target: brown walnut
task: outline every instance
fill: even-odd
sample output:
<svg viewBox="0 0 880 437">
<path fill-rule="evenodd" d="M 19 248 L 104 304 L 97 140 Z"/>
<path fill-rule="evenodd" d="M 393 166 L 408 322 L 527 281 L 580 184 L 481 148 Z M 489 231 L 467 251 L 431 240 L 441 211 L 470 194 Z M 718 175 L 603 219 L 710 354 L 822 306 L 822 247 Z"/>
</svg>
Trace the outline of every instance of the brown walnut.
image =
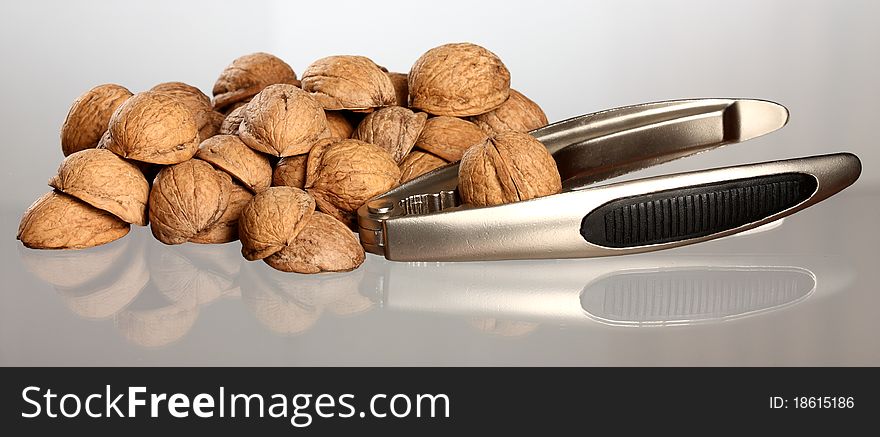
<svg viewBox="0 0 880 437">
<path fill-rule="evenodd" d="M 218 134 L 225 135 L 237 135 L 238 133 L 240 124 L 244 117 L 244 109 L 246 108 L 246 104 L 234 109 L 227 114 L 221 124 Z"/>
<path fill-rule="evenodd" d="M 173 96 L 164 93 L 147 91 L 133 96 L 120 106 L 113 115 L 109 123 L 110 136 L 107 145 L 108 149 L 125 158 L 157 164 L 173 164 L 185 161 L 192 157 L 198 149 L 199 135 L 196 121 L 188 107 Z"/>
<path fill-rule="evenodd" d="M 116 240 L 126 235 L 129 231 L 129 224 L 111 214 L 80 201 L 73 197 L 53 190 L 46 194 L 33 203 L 23 215 L 19 227 L 17 237 L 27 247 L 37 249 L 78 249 L 96 246 Z"/>
<path fill-rule="evenodd" d="M 414 147 L 428 152 L 450 162 L 455 162 L 460 160 L 463 154 L 469 147 L 484 141 L 487 135 L 475 124 L 460 118 L 444 116 L 429 118 Z"/>
<path fill-rule="evenodd" d="M 207 162 L 195 158 L 163 169 L 156 177 L 151 189 L 149 199 L 149 216 L 151 229 L 154 236 L 165 244 L 179 244 L 187 241 L 216 223 L 224 213 L 228 206 L 232 183 L 231 177 L 226 173 L 216 170 Z"/>
<path fill-rule="evenodd" d="M 272 181 L 272 186 L 288 186 L 303 189 L 305 183 L 307 154 L 281 158 L 277 164 L 273 172 Z"/>
<path fill-rule="evenodd" d="M 147 212 L 146 208 L 150 187 L 142 172 L 133 164 L 126 161 L 108 150 L 96 149 L 86 149 L 70 155 L 61 163 L 56 176 L 50 178 L 49 185 L 58 190 L 72 196 L 93 206 L 111 213 L 128 223 L 146 225 L 147 221 Z"/>
<path fill-rule="evenodd" d="M 338 111 L 325 111 L 325 114 L 330 132 L 330 138 L 339 139 L 347 139 L 351 137 L 354 131 L 354 127 L 347 117 L 342 113 Z"/>
<path fill-rule="evenodd" d="M 217 135 L 203 141 L 200 145 L 196 157 L 203 160 L 228 173 L 234 178 L 242 183 L 253 192 L 258 192 L 270 187 L 272 178 L 272 168 L 268 158 L 248 147 L 239 137 L 231 135 Z"/>
<path fill-rule="evenodd" d="M 511 89 L 509 98 L 499 107 L 489 112 L 472 117 L 470 119 L 489 134 L 507 131 L 528 132 L 548 124 L 548 120 L 544 112 L 536 103 L 517 91 Z"/>
<path fill-rule="evenodd" d="M 73 103 L 61 128 L 61 142 L 63 154 L 67 156 L 78 151 L 96 147 L 99 140 L 106 130 L 112 115 L 116 109 L 132 95 L 129 90 L 121 86 L 113 84 L 104 84 L 93 88 L 78 97 Z"/>
<path fill-rule="evenodd" d="M 290 66 L 280 59 L 271 54 L 259 52 L 242 56 L 236 59 L 223 70 L 215 83 L 212 91 L 214 98 L 214 107 L 217 111 L 226 112 L 235 104 L 252 98 L 266 87 L 275 84 L 288 84 L 300 86 L 295 73 Z"/>
<path fill-rule="evenodd" d="M 367 115 L 360 123 L 351 138 L 377 145 L 388 151 L 396 163 L 400 163 L 413 147 L 422 131 L 427 119 L 427 114 L 421 112 L 415 113 L 409 109 L 397 106 L 393 106 L 380 109 Z"/>
<path fill-rule="evenodd" d="M 231 242 L 238 239 L 238 222 L 241 212 L 254 195 L 250 191 L 239 185 L 233 183 L 231 189 L 226 210 L 216 222 L 203 230 L 190 239 L 191 242 L 205 244 L 215 244 Z"/>
<path fill-rule="evenodd" d="M 326 110 L 365 110 L 392 105 L 396 104 L 396 97 L 395 90 L 390 78 L 371 59 L 361 56 L 330 56 L 318 60 L 313 63 L 304 71 L 302 79 L 302 88 L 311 93 Z"/>
<path fill-rule="evenodd" d="M 484 48 L 470 43 L 455 43 L 444 45 L 431 49 L 420 57 L 411 68 L 408 78 L 410 107 L 419 109 L 434 115 L 469 116 L 485 113 L 501 105 L 509 97 L 510 73 L 502 62 L 495 54 Z"/>
<path fill-rule="evenodd" d="M 400 183 L 406 182 L 433 170 L 448 164 L 448 162 L 430 153 L 414 150 L 408 154 L 400 164 L 401 174 Z"/>
<path fill-rule="evenodd" d="M 281 157 L 306 153 L 317 140 L 329 137 L 330 133 L 323 109 L 309 94 L 294 86 L 281 84 L 268 86 L 250 101 L 246 107 L 239 129 L 239 135 L 245 144 L 257 151 Z"/>
<path fill-rule="evenodd" d="M 242 243 L 242 253 L 245 258 L 252 261 L 265 258 L 292 244 L 315 209 L 315 201 L 305 192 L 299 189 L 291 187 L 272 187 L 257 194 L 243 209 L 239 218 L 239 237 Z"/>
<path fill-rule="evenodd" d="M 462 158 L 459 168 L 459 190 L 463 202 L 479 206 L 499 205 L 558 193 L 561 189 L 561 179 L 554 160 L 542 143 L 526 133 L 514 132 L 504 132 L 488 138 L 483 142 L 468 149 Z"/>
<path fill-rule="evenodd" d="M 395 90 L 397 106 L 408 107 L 408 76 L 406 73 L 386 72 L 390 79 Z"/>
<path fill-rule="evenodd" d="M 344 224 L 332 217 L 320 212 L 315 212 L 309 217 L 305 227 L 301 230 L 292 244 L 264 259 L 267 264 L 276 269 L 289 272 L 308 273 L 349 271 L 361 265 L 365 258 L 365 253 L 357 238 Z"/>
</svg>

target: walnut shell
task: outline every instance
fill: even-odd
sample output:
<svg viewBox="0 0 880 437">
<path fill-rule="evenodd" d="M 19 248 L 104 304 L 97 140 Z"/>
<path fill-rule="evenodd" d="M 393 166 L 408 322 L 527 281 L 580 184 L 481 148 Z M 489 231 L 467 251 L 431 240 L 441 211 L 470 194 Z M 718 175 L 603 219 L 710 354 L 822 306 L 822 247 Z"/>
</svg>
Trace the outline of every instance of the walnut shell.
<svg viewBox="0 0 880 437">
<path fill-rule="evenodd" d="M 306 69 L 302 77 L 302 89 L 311 93 L 325 109 L 332 110 L 346 109 L 351 110 L 369 110 L 373 108 L 388 106 L 396 104 L 396 96 L 394 87 L 389 77 L 371 59 L 361 56 L 331 56 L 317 60 Z"/>
<path fill-rule="evenodd" d="M 395 90 L 397 106 L 408 107 L 408 76 L 406 73 L 388 72 L 386 73 L 389 77 Z"/>
<path fill-rule="evenodd" d="M 433 170 L 448 164 L 448 162 L 436 156 L 426 152 L 415 150 L 406 156 L 399 166 L 401 170 L 400 184 L 406 182 Z"/>
<path fill-rule="evenodd" d="M 159 240 L 166 244 L 179 244 L 187 241 L 216 223 L 227 209 L 232 185 L 231 177 L 226 173 L 216 170 L 206 162 L 196 158 L 162 169 L 154 180 L 149 197 L 149 216 L 152 233 Z"/>
<path fill-rule="evenodd" d="M 227 114 L 221 124 L 218 134 L 225 135 L 237 135 L 238 133 L 239 127 L 244 117 L 244 110 L 247 106 L 245 104 L 234 109 Z"/>
<path fill-rule="evenodd" d="M 73 197 L 56 191 L 52 191 L 44 195 L 32 204 L 23 215 L 18 229 L 17 238 L 27 247 L 37 249 L 78 249 L 96 246 L 116 240 L 126 235 L 129 231 L 129 224 L 111 214 L 80 201 Z"/>
<path fill-rule="evenodd" d="M 420 57 L 411 68 L 408 78 L 410 107 L 419 109 L 434 115 L 469 116 L 485 113 L 501 105 L 509 97 L 510 73 L 502 62 L 495 54 L 480 46 L 469 43 L 455 43 L 444 45 L 431 49 Z"/>
<path fill-rule="evenodd" d="M 242 243 L 242 253 L 245 258 L 252 261 L 265 258 L 277 252 L 292 243 L 306 224 L 315 209 L 315 201 L 305 192 L 299 189 L 291 187 L 272 187 L 256 195 L 245 207 L 242 211 L 239 220 L 239 237 Z"/>
<path fill-rule="evenodd" d="M 554 160 L 542 143 L 526 133 L 514 132 L 504 132 L 489 138 L 485 141 L 468 149 L 462 158 L 459 168 L 459 190 L 463 202 L 480 206 L 496 205 L 530 199 L 557 193 L 561 190 L 561 179 Z"/>
<path fill-rule="evenodd" d="M 361 265 L 365 258 L 365 253 L 357 238 L 344 224 L 330 216 L 320 212 L 315 212 L 308 220 L 305 226 L 290 245 L 264 259 L 267 264 L 276 269 L 288 272 L 309 273 L 350 271 Z"/>
<path fill-rule="evenodd" d="M 111 118 L 109 125 L 110 137 L 107 145 L 108 149 L 125 158 L 157 164 L 174 164 L 188 160 L 196 153 L 199 141 L 199 133 L 196 121 L 188 107 L 173 96 L 160 92 L 149 91 L 134 95 L 118 108 Z"/>
<path fill-rule="evenodd" d="M 354 130 L 354 127 L 347 117 L 343 113 L 336 111 L 325 111 L 325 114 L 330 132 L 330 138 L 339 139 L 347 139 L 351 137 Z"/>
<path fill-rule="evenodd" d="M 203 160 L 228 173 L 234 178 L 242 183 L 253 192 L 258 192 L 270 187 L 272 179 L 272 168 L 268 158 L 248 147 L 239 137 L 231 135 L 217 135 L 203 141 L 200 145 L 196 157 Z"/>
<path fill-rule="evenodd" d="M 318 208 L 350 226 L 354 224 L 354 212 L 368 200 L 396 186 L 400 177 L 400 169 L 387 151 L 378 146 L 354 139 L 333 142 L 323 141 L 315 144 L 308 156 L 305 188 L 314 197 Z"/>
<path fill-rule="evenodd" d="M 548 120 L 544 112 L 536 103 L 517 91 L 511 88 L 509 98 L 497 108 L 489 112 L 472 117 L 471 120 L 489 134 L 507 131 L 528 132 L 548 124 Z"/>
<path fill-rule="evenodd" d="M 150 91 L 157 92 L 161 92 L 172 96 L 188 107 L 196 121 L 199 131 L 199 136 L 201 140 L 209 138 L 217 134 L 225 116 L 212 108 L 210 98 L 197 88 L 182 82 L 168 82 L 155 85 Z"/>
<path fill-rule="evenodd" d="M 49 185 L 58 190 L 98 208 L 109 212 L 130 224 L 147 225 L 147 204 L 150 187 L 142 172 L 134 165 L 107 150 L 97 149 L 86 149 L 70 155 L 61 163 L 56 176 L 50 178 Z"/>
<path fill-rule="evenodd" d="M 233 183 L 231 189 L 227 206 L 224 212 L 216 222 L 189 239 L 191 242 L 203 244 L 217 244 L 230 242 L 238 239 L 238 222 L 241 212 L 247 204 L 253 198 L 253 194 L 242 186 Z"/>
<path fill-rule="evenodd" d="M 429 118 L 414 147 L 428 152 L 450 162 L 455 162 L 460 160 L 463 154 L 469 147 L 485 140 L 487 135 L 475 124 L 460 118 L 444 116 Z"/>
<path fill-rule="evenodd" d="M 381 147 L 389 152 L 396 163 L 400 163 L 412 148 L 424 128 L 427 118 L 427 113 L 415 113 L 409 109 L 397 106 L 383 108 L 367 115 L 360 123 L 351 138 L 367 142 Z"/>
<path fill-rule="evenodd" d="M 257 52 L 239 57 L 223 70 L 215 83 L 212 91 L 214 98 L 214 108 L 218 111 L 223 112 L 236 103 L 249 99 L 262 91 L 265 87 L 275 84 L 289 84 L 299 86 L 296 74 L 290 66 L 280 59 L 268 53 Z"/>
<path fill-rule="evenodd" d="M 273 172 L 272 183 L 273 186 L 288 186 L 303 189 L 305 183 L 307 154 L 281 158 L 277 164 Z"/>
<path fill-rule="evenodd" d="M 239 129 L 239 135 L 245 144 L 257 151 L 281 157 L 306 153 L 318 139 L 329 137 L 330 133 L 325 115 L 320 105 L 305 92 L 294 85 L 269 85 L 247 105 Z"/>
<path fill-rule="evenodd" d="M 103 84 L 93 88 L 78 97 L 73 103 L 61 128 L 61 143 L 63 155 L 67 156 L 78 151 L 96 147 L 101 136 L 106 131 L 111 117 L 116 109 L 132 95 L 129 90 L 121 86 L 113 84 Z"/>
<path fill-rule="evenodd" d="M 202 140 L 210 138 L 219 134 L 223 123 L 225 120 L 225 115 L 216 111 L 211 110 L 203 113 L 202 114 L 201 124 L 199 130 L 199 138 Z"/>
</svg>

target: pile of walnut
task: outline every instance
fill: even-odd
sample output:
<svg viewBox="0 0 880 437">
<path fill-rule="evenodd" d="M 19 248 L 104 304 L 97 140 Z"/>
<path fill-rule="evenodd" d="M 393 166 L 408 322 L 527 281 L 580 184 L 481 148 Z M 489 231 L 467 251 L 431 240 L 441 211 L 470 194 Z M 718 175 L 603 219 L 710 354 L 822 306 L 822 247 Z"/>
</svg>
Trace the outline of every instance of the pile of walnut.
<svg viewBox="0 0 880 437">
<path fill-rule="evenodd" d="M 257 53 L 236 58 L 220 75 L 213 88 L 213 102 L 197 88 L 178 82 L 164 83 L 136 95 L 120 85 L 99 85 L 75 100 L 61 129 L 61 147 L 66 157 L 49 183 L 53 189 L 25 211 L 17 235 L 26 247 L 45 249 L 83 248 L 107 243 L 126 235 L 131 224 L 150 225 L 153 235 L 164 244 L 229 242 L 240 239 L 244 258 L 264 261 L 278 270 L 306 273 L 353 270 L 364 261 L 364 252 L 353 232 L 356 210 L 370 199 L 431 170 L 460 160 L 460 192 L 463 202 L 483 206 L 513 202 L 556 193 L 562 188 L 555 163 L 542 144 L 526 133 L 548 122 L 539 106 L 510 87 L 510 73 L 494 53 L 471 43 L 438 46 L 422 55 L 407 74 L 389 72 L 362 56 L 332 56 L 314 61 L 299 80 L 289 65 L 271 54 Z"/>
</svg>

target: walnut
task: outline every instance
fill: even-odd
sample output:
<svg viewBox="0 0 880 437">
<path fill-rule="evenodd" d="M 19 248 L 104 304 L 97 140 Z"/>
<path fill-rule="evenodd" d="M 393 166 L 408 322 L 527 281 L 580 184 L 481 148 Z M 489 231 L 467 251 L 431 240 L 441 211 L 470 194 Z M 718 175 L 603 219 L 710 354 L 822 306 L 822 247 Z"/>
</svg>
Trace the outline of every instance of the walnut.
<svg viewBox="0 0 880 437">
<path fill-rule="evenodd" d="M 401 173 L 400 183 L 406 182 L 449 163 L 438 157 L 426 152 L 415 150 L 406 156 L 400 165 Z"/>
<path fill-rule="evenodd" d="M 232 184 L 227 207 L 221 216 L 217 221 L 188 240 L 195 243 L 210 244 L 227 243 L 238 239 L 238 222 L 241 212 L 253 196 L 250 191 L 237 184 Z"/>
<path fill-rule="evenodd" d="M 248 147 L 239 137 L 231 135 L 217 135 L 203 141 L 200 145 L 196 157 L 210 163 L 216 167 L 227 172 L 235 179 L 239 181 L 252 191 L 256 193 L 270 187 L 272 179 L 272 168 L 268 158 Z"/>
<path fill-rule="evenodd" d="M 330 133 L 324 112 L 319 104 L 305 92 L 294 85 L 269 85 L 249 103 L 244 111 L 244 116 L 239 128 L 239 135 L 245 144 L 257 151 L 281 157 L 306 153 L 318 139 L 329 137 Z"/>
<path fill-rule="evenodd" d="M 27 247 L 37 249 L 78 249 L 96 246 L 110 242 L 125 236 L 129 231 L 129 224 L 111 214 L 80 201 L 73 197 L 53 190 L 46 194 L 33 203 L 24 214 L 19 225 L 17 237 Z"/>
<path fill-rule="evenodd" d="M 388 77 L 390 78 L 395 91 L 397 106 L 408 107 L 408 75 L 405 73 L 387 72 Z"/>
<path fill-rule="evenodd" d="M 239 127 L 244 117 L 244 110 L 247 105 L 242 105 L 229 112 L 225 117 L 220 127 L 218 134 L 223 135 L 237 135 L 238 133 Z"/>
<path fill-rule="evenodd" d="M 488 138 L 487 140 L 468 149 L 462 158 L 459 169 L 459 190 L 463 202 L 481 206 L 495 205 L 525 200 L 557 193 L 561 190 L 561 179 L 554 160 L 542 143 L 526 133 L 514 132 L 504 132 Z"/>
<path fill-rule="evenodd" d="M 484 141 L 487 135 L 475 124 L 459 118 L 446 116 L 439 116 L 428 119 L 424 128 L 416 143 L 415 148 L 428 152 L 450 162 L 455 162 L 460 160 L 465 150 L 471 146 Z"/>
<path fill-rule="evenodd" d="M 95 149 L 86 149 L 70 155 L 61 163 L 56 176 L 50 178 L 49 185 L 58 190 L 98 208 L 109 212 L 130 224 L 146 225 L 147 221 L 146 207 L 150 189 L 149 184 L 140 170 L 134 165 L 107 150 Z"/>
<path fill-rule="evenodd" d="M 153 87 L 149 91 L 160 92 L 173 96 L 188 107 L 196 121 L 199 131 L 199 137 L 203 140 L 212 137 L 218 133 L 225 116 L 222 114 L 213 110 L 211 103 L 210 98 L 197 88 L 182 82 L 166 82 Z"/>
<path fill-rule="evenodd" d="M 469 43 L 455 43 L 444 45 L 431 49 L 420 57 L 411 68 L 408 78 L 410 107 L 419 109 L 434 115 L 469 116 L 485 113 L 501 105 L 509 97 L 510 73 L 500 59 L 493 53 L 482 47 Z"/>
<path fill-rule="evenodd" d="M 303 189 L 305 182 L 307 154 L 281 158 L 277 164 L 273 172 L 272 183 L 273 186 L 288 186 Z"/>
<path fill-rule="evenodd" d="M 203 113 L 203 123 L 199 130 L 199 138 L 203 140 L 218 135 L 225 119 L 225 115 L 214 110 Z"/>
<path fill-rule="evenodd" d="M 223 70 L 215 83 L 212 91 L 214 98 L 214 107 L 217 111 L 226 112 L 230 106 L 251 98 L 256 95 L 269 85 L 278 84 L 287 84 L 300 86 L 295 73 L 290 66 L 280 59 L 270 54 L 258 52 L 237 58 Z"/>
<path fill-rule="evenodd" d="M 196 121 L 188 107 L 173 96 L 164 93 L 148 91 L 134 95 L 119 107 L 113 115 L 109 123 L 110 136 L 106 147 L 122 157 L 157 164 L 173 164 L 185 161 L 193 156 L 197 150 L 199 141 L 199 134 Z"/>
<path fill-rule="evenodd" d="M 242 243 L 242 253 L 245 258 L 252 261 L 265 258 L 290 245 L 306 224 L 307 220 L 315 210 L 315 201 L 305 192 L 299 189 L 291 187 L 272 187 L 257 194 L 245 207 L 242 211 L 239 220 L 239 237 Z"/>
<path fill-rule="evenodd" d="M 311 216 L 292 244 L 264 259 L 267 264 L 276 269 L 289 272 L 308 273 L 350 271 L 363 264 L 365 253 L 358 240 L 354 235 L 344 224 L 330 216 L 320 212 L 315 212 Z"/>
<path fill-rule="evenodd" d="M 394 87 L 389 77 L 371 59 L 361 56 L 331 56 L 314 61 L 303 73 L 302 82 L 302 88 L 311 93 L 325 109 L 332 110 L 346 109 L 351 110 L 365 110 L 392 105 L 396 104 L 396 96 Z"/>
<path fill-rule="evenodd" d="M 232 183 L 231 178 L 228 174 L 216 170 L 206 162 L 196 158 L 162 169 L 156 177 L 150 192 L 149 201 L 149 218 L 153 235 L 165 244 L 179 244 L 187 241 L 213 225 L 221 218 L 228 206 Z"/>
<path fill-rule="evenodd" d="M 387 151 L 378 146 L 357 140 L 350 139 L 333 142 L 323 141 L 315 144 L 308 156 L 305 188 L 313 196 L 319 209 L 350 226 L 354 225 L 354 212 L 368 200 L 396 186 L 400 176 L 400 169 Z"/>
<path fill-rule="evenodd" d="M 346 139 L 350 138 L 354 130 L 354 127 L 347 117 L 339 111 L 325 111 L 325 114 L 330 132 L 330 138 L 339 139 Z"/>
<path fill-rule="evenodd" d="M 63 154 L 67 156 L 78 151 L 96 147 L 101 136 L 106 131 L 111 117 L 115 110 L 133 94 L 122 86 L 111 84 L 105 84 L 94 87 L 77 98 L 73 103 L 61 128 L 61 143 Z"/>
<path fill-rule="evenodd" d="M 427 113 L 415 113 L 409 109 L 397 106 L 384 108 L 369 114 L 362 120 L 353 134 L 352 138 L 367 142 L 381 147 L 389 152 L 396 163 L 400 163 L 413 147 L 424 127 L 427 119 Z"/>
<path fill-rule="evenodd" d="M 470 119 L 489 134 L 499 132 L 507 131 L 528 132 L 548 124 L 548 120 L 542 109 L 533 101 L 515 90 L 511 89 L 509 98 L 499 107 L 489 112 L 472 117 Z"/>
</svg>

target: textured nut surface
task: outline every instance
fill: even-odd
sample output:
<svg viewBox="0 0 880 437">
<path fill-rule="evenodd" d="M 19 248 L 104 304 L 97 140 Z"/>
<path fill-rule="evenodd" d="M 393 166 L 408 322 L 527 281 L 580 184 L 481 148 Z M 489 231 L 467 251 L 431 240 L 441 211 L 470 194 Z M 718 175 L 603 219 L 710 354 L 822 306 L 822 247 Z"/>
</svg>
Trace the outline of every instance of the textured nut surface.
<svg viewBox="0 0 880 437">
<path fill-rule="evenodd" d="M 463 202 L 481 206 L 495 205 L 525 200 L 557 193 L 561 190 L 561 179 L 554 160 L 542 143 L 526 133 L 512 132 L 505 132 L 489 138 L 485 141 L 468 149 L 462 158 L 459 170 L 459 188 Z"/>
<path fill-rule="evenodd" d="M 193 156 L 198 148 L 199 134 L 196 121 L 187 106 L 172 96 L 164 93 L 148 91 L 134 95 L 119 107 L 111 118 L 109 125 L 110 137 L 107 145 L 108 149 L 123 157 L 140 161 L 159 164 L 173 164 L 185 161 Z"/>
<path fill-rule="evenodd" d="M 273 172 L 272 181 L 272 186 L 288 186 L 303 189 L 304 187 L 306 175 L 306 162 L 308 155 L 304 154 L 281 158 L 277 164 Z"/>
<path fill-rule="evenodd" d="M 406 73 L 388 72 L 387 74 L 390 78 L 395 91 L 397 106 L 408 107 L 408 76 Z"/>
<path fill-rule="evenodd" d="M 354 130 L 354 127 L 347 117 L 343 113 L 336 111 L 325 111 L 325 114 L 330 132 L 330 138 L 339 139 L 347 139 L 351 137 Z"/>
<path fill-rule="evenodd" d="M 460 160 L 465 150 L 471 146 L 484 141 L 487 135 L 475 124 L 457 117 L 440 116 L 429 118 L 414 147 L 430 153 L 450 162 L 455 162 Z"/>
<path fill-rule="evenodd" d="M 348 109 L 353 110 L 364 110 L 396 104 L 396 97 L 395 90 L 390 78 L 371 59 L 361 56 L 330 56 L 318 60 L 311 64 L 304 72 L 302 78 L 302 88 L 306 91 L 312 93 L 325 109 L 332 110 Z"/>
<path fill-rule="evenodd" d="M 290 272 L 309 273 L 350 271 L 361 265 L 365 258 L 365 253 L 359 242 L 352 232 L 341 222 L 330 216 L 320 212 L 315 212 L 308 220 L 305 226 L 291 244 L 263 260 L 274 269 Z"/>
<path fill-rule="evenodd" d="M 244 117 L 244 110 L 247 106 L 245 104 L 234 109 L 226 115 L 220 127 L 218 134 L 225 135 L 237 135 L 238 133 L 239 127 Z"/>
<path fill-rule="evenodd" d="M 56 175 L 50 179 L 49 185 L 58 190 L 98 208 L 109 212 L 130 224 L 147 225 L 147 212 L 146 208 L 150 187 L 142 172 L 134 165 L 107 150 L 97 149 L 87 149 L 69 155 L 61 164 Z"/>
<path fill-rule="evenodd" d="M 416 150 L 409 153 L 399 166 L 401 170 L 400 184 L 406 182 L 424 174 L 447 164 L 448 162 L 432 154 Z"/>
<path fill-rule="evenodd" d="M 368 114 L 359 124 L 352 137 L 381 147 L 390 153 L 395 162 L 400 163 L 413 147 L 424 127 L 427 119 L 427 113 L 415 113 L 409 109 L 397 106 L 391 106 Z"/>
<path fill-rule="evenodd" d="M 470 116 L 485 113 L 501 105 L 509 97 L 510 73 L 502 62 L 495 54 L 484 48 L 470 43 L 454 43 L 440 46 L 429 50 L 416 61 L 409 72 L 409 106 L 435 115 Z"/>
<path fill-rule="evenodd" d="M 182 82 L 166 82 L 155 86 L 149 91 L 161 92 L 172 96 L 189 108 L 195 120 L 199 130 L 199 136 L 202 140 L 212 137 L 218 133 L 225 116 L 212 108 L 210 98 L 197 88 Z"/>
<path fill-rule="evenodd" d="M 511 89 L 509 98 L 499 107 L 489 112 L 472 117 L 471 120 L 488 133 L 497 133 L 507 131 L 527 132 L 549 124 L 544 112 L 536 103 L 517 91 Z"/>
<path fill-rule="evenodd" d="M 266 87 L 273 84 L 289 84 L 298 86 L 299 82 L 293 69 L 283 61 L 275 56 L 267 53 L 258 52 L 239 57 L 223 70 L 215 83 L 212 91 L 214 98 L 214 108 L 222 113 L 236 103 L 249 99 L 257 94 Z"/>
<path fill-rule="evenodd" d="M 93 88 L 78 97 L 73 103 L 61 128 L 61 142 L 63 154 L 67 156 L 78 151 L 96 147 L 100 138 L 107 129 L 110 119 L 115 110 L 125 101 L 133 95 L 129 90 L 121 86 L 113 84 L 103 84 Z"/>
<path fill-rule="evenodd" d="M 238 239 L 238 222 L 241 212 L 245 206 L 252 198 L 253 194 L 243 187 L 237 184 L 232 184 L 227 207 L 219 219 L 213 224 L 200 232 L 190 239 L 191 242 L 205 244 L 214 244 L 230 242 Z"/>
<path fill-rule="evenodd" d="M 292 187 L 271 187 L 256 195 L 245 207 L 242 211 L 239 220 L 239 237 L 242 243 L 242 253 L 245 258 L 252 261 L 265 258 L 291 244 L 306 224 L 315 209 L 315 201 L 305 191 Z"/>
<path fill-rule="evenodd" d="M 212 110 L 203 113 L 202 117 L 203 117 L 199 130 L 199 138 L 203 140 L 219 134 L 223 123 L 225 120 L 225 116 L 221 113 Z"/>
<path fill-rule="evenodd" d="M 281 157 L 306 153 L 318 139 L 329 137 L 330 133 L 324 112 L 320 105 L 307 93 L 292 85 L 272 85 L 267 87 L 250 101 L 246 107 L 239 129 L 239 136 L 250 147 L 257 151 Z"/>
<path fill-rule="evenodd" d="M 17 237 L 26 247 L 38 249 L 77 249 L 91 247 L 111 242 L 126 235 L 129 231 L 129 224 L 109 213 L 91 206 L 63 193 L 53 191 L 46 194 L 33 203 L 24 214 L 19 225 Z"/>
<path fill-rule="evenodd" d="M 150 191 L 149 202 L 149 212 L 150 224 L 153 235 L 165 244 L 180 244 L 192 238 L 218 221 L 227 208 L 232 187 L 232 180 L 226 173 L 215 170 L 208 162 L 193 159 L 162 169 L 157 176 Z"/>
<path fill-rule="evenodd" d="M 396 186 L 400 177 L 400 169 L 387 151 L 378 146 L 354 139 L 334 142 L 323 141 L 316 144 L 310 152 L 307 161 L 305 189 L 314 196 L 319 209 L 348 225 L 353 225 L 353 213 L 368 200 Z"/>
<path fill-rule="evenodd" d="M 228 173 L 234 178 L 242 183 L 253 192 L 259 192 L 269 187 L 272 179 L 272 168 L 268 158 L 250 148 L 241 141 L 239 137 L 231 135 L 217 135 L 203 141 L 200 145 L 196 157 L 210 163 Z"/>
</svg>

